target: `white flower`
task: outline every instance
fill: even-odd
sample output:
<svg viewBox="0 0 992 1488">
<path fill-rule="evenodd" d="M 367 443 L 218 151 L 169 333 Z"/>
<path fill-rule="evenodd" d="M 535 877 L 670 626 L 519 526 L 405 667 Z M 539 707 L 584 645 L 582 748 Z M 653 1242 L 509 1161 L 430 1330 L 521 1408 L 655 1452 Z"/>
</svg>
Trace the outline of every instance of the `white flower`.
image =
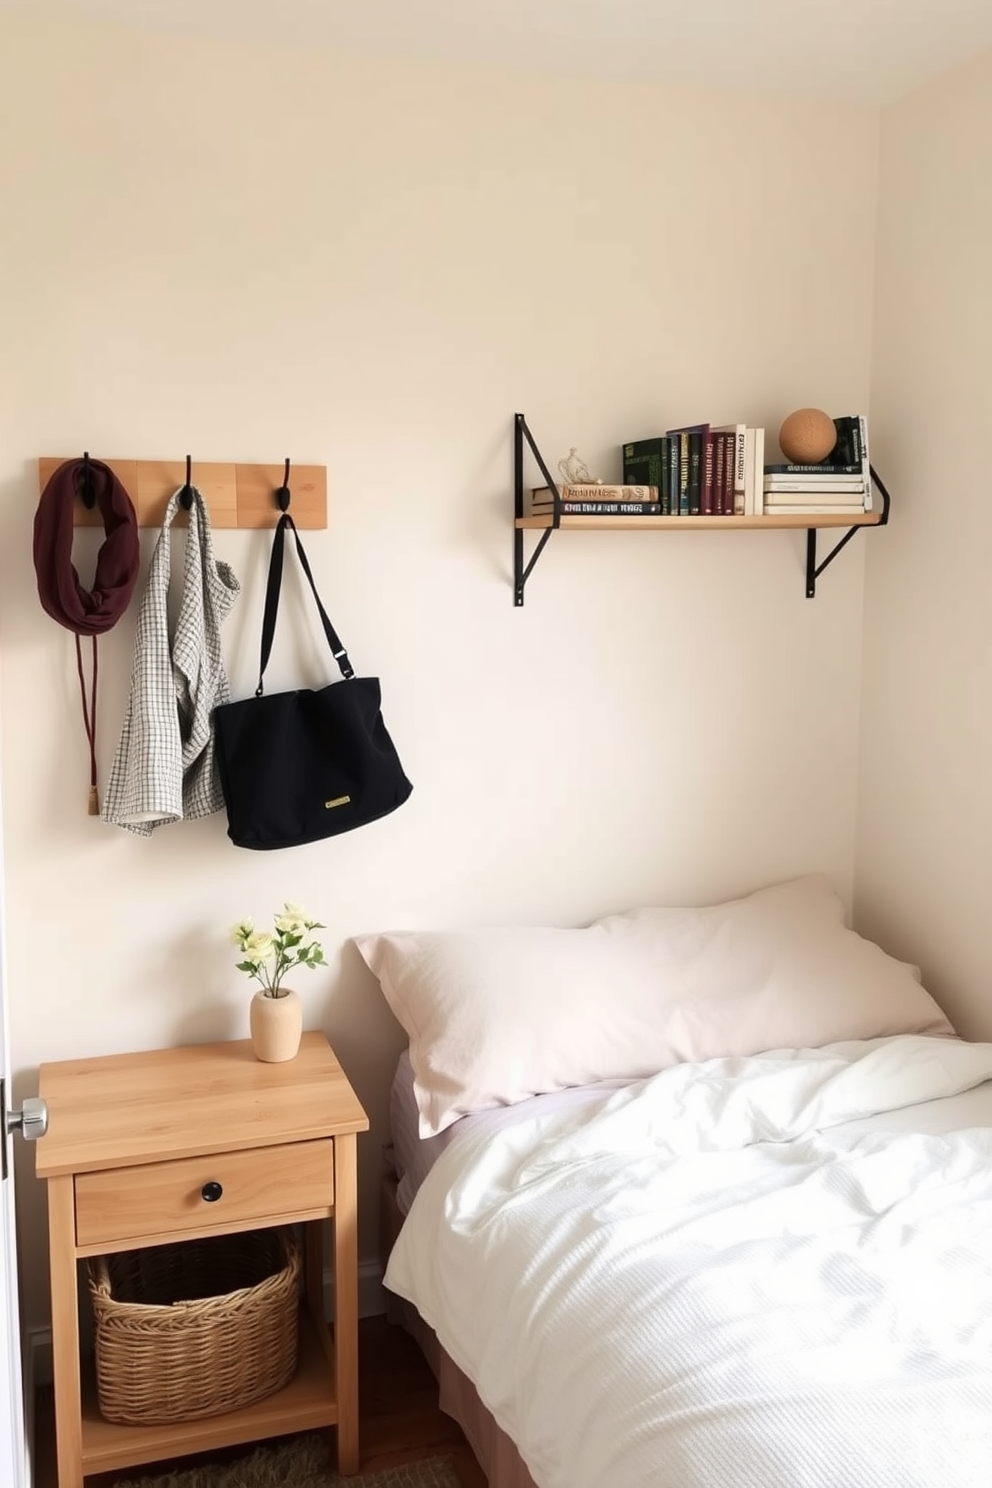
<svg viewBox="0 0 992 1488">
<path fill-rule="evenodd" d="M 274 922 L 276 930 L 280 933 L 294 935 L 298 934 L 303 935 L 309 931 L 310 923 L 304 914 L 295 912 L 288 912 L 276 917 Z"/>
<path fill-rule="evenodd" d="M 267 959 L 272 952 L 275 946 L 274 938 L 270 933 L 262 931 L 249 934 L 244 941 L 242 947 L 247 959 L 259 963 Z"/>
<path fill-rule="evenodd" d="M 243 950 L 245 941 L 253 934 L 253 922 L 249 919 L 240 921 L 231 928 L 230 935 L 231 943 Z"/>
</svg>

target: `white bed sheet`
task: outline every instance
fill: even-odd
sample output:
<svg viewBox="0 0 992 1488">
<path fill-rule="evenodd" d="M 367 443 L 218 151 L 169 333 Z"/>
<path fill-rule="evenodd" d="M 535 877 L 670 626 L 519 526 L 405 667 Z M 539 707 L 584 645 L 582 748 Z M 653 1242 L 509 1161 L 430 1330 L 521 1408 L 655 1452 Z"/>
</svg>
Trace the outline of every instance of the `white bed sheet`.
<svg viewBox="0 0 992 1488">
<path fill-rule="evenodd" d="M 610 1080 L 537 1096 L 517 1104 L 486 1110 L 463 1118 L 434 1137 L 421 1138 L 418 1131 L 419 1114 L 409 1053 L 405 1049 L 398 1060 L 390 1093 L 389 1116 L 393 1167 L 397 1181 L 397 1204 L 405 1216 L 418 1189 L 441 1154 L 459 1137 L 478 1131 L 492 1134 L 533 1118 L 538 1113 L 576 1111 L 635 1082 Z M 847 1123 L 843 1129 L 856 1132 L 871 1130 L 942 1132 L 973 1124 L 992 1125 L 992 1083 L 953 1097 L 917 1104 Z"/>
<path fill-rule="evenodd" d="M 413 1302 L 518 1448 L 539 1488 L 710 1488 L 722 1481 L 755 1488 L 989 1488 L 992 1456 L 992 1046 L 911 1037 L 680 1068 L 620 1092 L 585 1095 L 570 1107 L 496 1113 L 498 1128 L 461 1123 L 420 1188 L 388 1267 L 386 1284 Z"/>
<path fill-rule="evenodd" d="M 494 1135 L 507 1127 L 529 1119 L 537 1112 L 550 1113 L 578 1110 L 607 1094 L 626 1087 L 630 1081 L 610 1080 L 536 1096 L 516 1104 L 487 1109 L 464 1117 L 435 1136 L 423 1138 L 418 1134 L 419 1110 L 414 1089 L 414 1075 L 408 1051 L 404 1050 L 399 1059 L 391 1087 L 389 1113 L 393 1166 L 397 1181 L 397 1204 L 402 1214 L 406 1215 L 417 1191 L 436 1161 L 455 1139 L 473 1132 Z"/>
</svg>

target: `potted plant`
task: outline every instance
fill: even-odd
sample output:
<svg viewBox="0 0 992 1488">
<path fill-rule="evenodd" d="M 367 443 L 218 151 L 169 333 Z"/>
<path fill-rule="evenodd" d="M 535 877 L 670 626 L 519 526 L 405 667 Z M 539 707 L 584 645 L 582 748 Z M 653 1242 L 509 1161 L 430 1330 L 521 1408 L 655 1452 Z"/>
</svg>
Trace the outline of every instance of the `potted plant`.
<svg viewBox="0 0 992 1488">
<path fill-rule="evenodd" d="M 252 1044 L 257 1058 L 264 1062 L 280 1062 L 294 1058 L 298 1051 L 302 1030 L 302 1006 L 298 994 L 284 984 L 284 975 L 296 966 L 305 966 L 312 970 L 324 962 L 322 947 L 313 937 L 313 931 L 325 927 L 297 905 L 286 902 L 281 913 L 274 915 L 274 931 L 256 930 L 251 919 L 242 920 L 232 928 L 231 937 L 242 956 L 236 967 L 261 984 L 250 1005 L 249 1021 Z"/>
</svg>

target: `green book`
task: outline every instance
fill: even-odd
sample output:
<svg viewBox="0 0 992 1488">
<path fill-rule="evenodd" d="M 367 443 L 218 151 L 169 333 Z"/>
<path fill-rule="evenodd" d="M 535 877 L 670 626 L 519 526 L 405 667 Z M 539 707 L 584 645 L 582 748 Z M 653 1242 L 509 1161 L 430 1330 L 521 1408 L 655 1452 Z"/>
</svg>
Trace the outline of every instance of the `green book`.
<svg viewBox="0 0 992 1488">
<path fill-rule="evenodd" d="M 666 434 L 658 437 L 629 442 L 622 445 L 622 478 L 624 484 L 650 486 L 658 489 L 662 515 L 671 514 L 671 481 L 670 440 Z"/>
</svg>

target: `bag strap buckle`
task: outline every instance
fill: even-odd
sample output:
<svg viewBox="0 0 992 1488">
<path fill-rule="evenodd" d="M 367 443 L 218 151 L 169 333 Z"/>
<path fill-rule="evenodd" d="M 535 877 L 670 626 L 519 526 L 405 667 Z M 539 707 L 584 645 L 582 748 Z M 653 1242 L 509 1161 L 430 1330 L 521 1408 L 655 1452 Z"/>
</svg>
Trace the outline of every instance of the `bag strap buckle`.
<svg viewBox="0 0 992 1488">
<path fill-rule="evenodd" d="M 260 674 L 256 696 L 262 696 L 262 683 L 273 641 L 280 596 L 286 528 L 290 528 L 294 537 L 299 560 L 314 597 L 329 649 L 346 680 L 354 677 L 354 670 L 341 641 L 331 623 L 316 588 L 311 569 L 294 523 L 288 511 L 284 511 L 276 526 L 271 552 L 264 607 L 260 656 Z"/>
</svg>

